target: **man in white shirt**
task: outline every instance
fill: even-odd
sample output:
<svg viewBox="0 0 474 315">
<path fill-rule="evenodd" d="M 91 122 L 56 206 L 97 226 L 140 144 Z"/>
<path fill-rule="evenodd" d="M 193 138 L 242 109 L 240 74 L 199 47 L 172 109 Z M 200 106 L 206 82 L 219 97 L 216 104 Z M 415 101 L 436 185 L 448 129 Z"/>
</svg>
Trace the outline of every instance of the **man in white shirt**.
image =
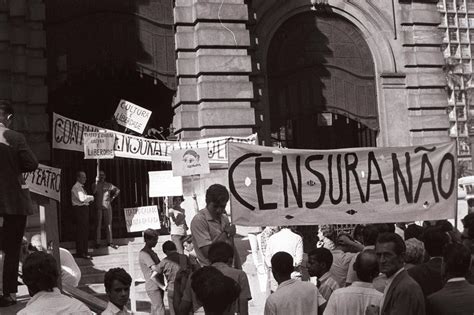
<svg viewBox="0 0 474 315">
<path fill-rule="evenodd" d="M 107 296 L 108 296 L 109 300 L 107 307 L 101 315 L 126 315 L 131 314 L 128 310 L 126 306 L 129 300 L 130 291 L 130 287 L 132 282 L 131 276 L 122 268 L 113 268 L 108 270 L 104 276 L 104 284 Z"/>
<path fill-rule="evenodd" d="M 57 287 L 57 283 L 59 275 L 56 262 L 53 256 L 44 252 L 32 252 L 26 259 L 23 268 L 23 279 L 28 289 L 31 298 L 24 309 L 20 310 L 17 314 L 22 315 L 27 315 L 46 314 L 51 315 L 74 314 L 87 315 L 93 313 L 83 303 L 73 298 L 63 295 Z"/>
<path fill-rule="evenodd" d="M 353 282 L 351 286 L 336 290 L 331 296 L 327 304 L 324 315 L 364 315 L 368 306 L 371 305 L 380 305 L 382 300 L 383 294 L 375 289 L 372 283 L 373 280 L 378 276 L 379 272 L 377 257 L 374 250 L 365 250 L 358 255 L 354 264 L 354 269 L 357 274 L 358 280 Z"/>
<path fill-rule="evenodd" d="M 74 185 L 71 190 L 71 198 L 73 210 L 73 215 L 76 221 L 76 255 L 78 258 L 93 259 L 88 254 L 88 243 L 89 221 L 89 205 L 95 198 L 91 195 L 87 195 L 87 194 L 83 187 L 87 179 L 85 172 L 79 171 L 77 174 L 77 181 Z"/>
<path fill-rule="evenodd" d="M 335 279 L 340 287 L 344 287 L 345 285 L 350 263 L 353 258 L 358 254 L 349 251 L 354 247 L 348 244 L 356 244 L 348 236 L 344 234 L 340 234 L 337 239 L 336 249 L 332 250 L 333 259 L 333 263 L 330 270 Z M 360 248 L 361 250 L 363 246 L 359 244 Z"/>
<path fill-rule="evenodd" d="M 282 314 L 303 315 L 311 314 L 315 315 L 323 313 L 326 300 L 322 297 L 317 288 L 312 283 L 306 282 L 296 279 L 291 279 L 291 274 L 294 269 L 294 265 L 292 256 L 285 252 L 277 252 L 271 259 L 272 272 L 274 277 L 279 284 L 277 290 L 268 297 L 265 304 L 264 315 L 271 315 Z"/>
</svg>

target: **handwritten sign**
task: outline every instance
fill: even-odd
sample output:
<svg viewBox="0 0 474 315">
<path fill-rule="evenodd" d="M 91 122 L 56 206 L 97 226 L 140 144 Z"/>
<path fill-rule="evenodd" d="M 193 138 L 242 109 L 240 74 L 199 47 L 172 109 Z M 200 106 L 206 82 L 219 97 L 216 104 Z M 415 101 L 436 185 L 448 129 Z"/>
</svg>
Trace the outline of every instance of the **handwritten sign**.
<svg viewBox="0 0 474 315">
<path fill-rule="evenodd" d="M 129 102 L 125 100 L 121 100 L 119 103 L 114 115 L 117 123 L 125 127 L 141 134 L 144 130 L 152 113 L 151 111 L 141 107 L 133 103 Z"/>
<path fill-rule="evenodd" d="M 152 197 L 180 196 L 183 195 L 183 189 L 182 178 L 179 176 L 173 176 L 172 171 L 148 171 L 149 177 L 149 196 Z"/>
<path fill-rule="evenodd" d="M 84 159 L 114 159 L 114 150 L 115 136 L 113 133 L 103 132 L 84 132 Z"/>
<path fill-rule="evenodd" d="M 132 208 L 124 208 L 124 212 L 127 230 L 129 232 L 138 232 L 143 231 L 149 228 L 154 229 L 161 229 L 158 208 L 155 204 L 155 206 L 148 206 Z"/>
<path fill-rule="evenodd" d="M 229 146 L 229 165 L 228 174 L 233 222 L 240 225 L 255 226 L 342 224 L 349 224 L 447 219 L 454 217 L 457 196 L 456 171 L 456 147 L 454 142 L 414 147 L 380 148 L 358 148 L 327 151 L 283 149 L 232 143 Z"/>
<path fill-rule="evenodd" d="M 210 171 L 209 165 L 208 150 L 205 148 L 196 148 L 194 149 L 175 150 L 171 153 L 172 163 L 172 170 L 174 176 L 187 176 L 203 174 L 208 174 Z"/>
<path fill-rule="evenodd" d="M 205 138 L 194 141 L 164 141 L 134 136 L 110 130 L 105 131 L 114 133 L 115 137 L 114 153 L 116 157 L 146 160 L 163 161 L 171 162 L 171 152 L 175 150 L 198 148 L 207 148 L 210 163 L 227 163 L 228 159 L 227 154 L 227 145 L 231 142 L 254 144 L 258 141 L 256 133 L 246 137 L 221 137 Z M 97 132 L 102 128 L 81 122 L 53 113 L 52 140 L 52 145 L 54 149 L 60 149 L 84 152 L 83 137 L 85 132 Z"/>
<path fill-rule="evenodd" d="M 59 201 L 60 201 L 61 175 L 61 169 L 39 164 L 38 168 L 35 171 L 27 173 L 23 173 L 23 177 L 30 191 L 37 194 Z"/>
</svg>

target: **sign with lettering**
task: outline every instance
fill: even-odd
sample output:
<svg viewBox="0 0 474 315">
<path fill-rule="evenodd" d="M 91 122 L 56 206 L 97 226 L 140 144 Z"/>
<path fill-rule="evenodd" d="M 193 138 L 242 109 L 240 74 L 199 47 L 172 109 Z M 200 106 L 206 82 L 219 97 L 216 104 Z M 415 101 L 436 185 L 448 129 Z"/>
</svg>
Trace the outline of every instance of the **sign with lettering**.
<svg viewBox="0 0 474 315">
<path fill-rule="evenodd" d="M 447 219 L 454 217 L 457 197 L 456 160 L 456 147 L 454 142 L 410 147 L 374 148 L 358 148 L 334 150 L 308 150 L 282 149 L 233 143 L 229 144 L 229 164 L 228 175 L 233 223 L 246 226 L 266 226 L 373 223 Z"/>
<path fill-rule="evenodd" d="M 200 139 L 195 141 L 164 141 L 134 136 L 110 130 L 105 131 L 115 133 L 115 139 L 114 152 L 116 157 L 147 160 L 162 161 L 171 161 L 171 152 L 174 150 L 198 148 L 207 148 L 210 163 L 227 163 L 228 159 L 227 154 L 227 147 L 228 143 L 233 142 L 256 144 L 258 135 L 254 134 L 246 137 L 217 137 Z M 102 128 L 84 123 L 53 113 L 52 140 L 52 145 L 54 149 L 60 149 L 84 152 L 83 139 L 84 132 L 98 132 Z"/>
<path fill-rule="evenodd" d="M 84 159 L 114 159 L 114 151 L 115 137 L 114 133 L 106 132 L 85 132 L 83 141 L 84 145 Z"/>
<path fill-rule="evenodd" d="M 149 228 L 154 229 L 161 229 L 158 208 L 155 204 L 154 206 L 147 206 L 131 208 L 124 208 L 124 212 L 127 230 L 129 233 L 133 232 L 137 232 L 144 231 Z"/>
<path fill-rule="evenodd" d="M 189 176 L 202 174 L 206 174 L 210 173 L 208 151 L 206 148 L 195 148 L 193 149 L 175 150 L 171 153 L 172 163 L 172 170 L 174 176 Z"/>
<path fill-rule="evenodd" d="M 38 168 L 35 171 L 27 173 L 23 173 L 23 177 L 30 191 L 37 194 L 59 201 L 60 201 L 61 175 L 61 169 L 39 164 Z"/>
<path fill-rule="evenodd" d="M 142 134 L 144 130 L 152 113 L 150 110 L 141 107 L 133 103 L 129 102 L 121 99 L 116 110 L 114 116 L 118 124 L 119 124 L 138 133 Z"/>
<path fill-rule="evenodd" d="M 158 197 L 175 196 L 179 196 L 183 195 L 183 190 L 182 177 L 178 176 L 173 176 L 172 171 L 148 171 L 149 177 L 149 197 Z"/>
</svg>

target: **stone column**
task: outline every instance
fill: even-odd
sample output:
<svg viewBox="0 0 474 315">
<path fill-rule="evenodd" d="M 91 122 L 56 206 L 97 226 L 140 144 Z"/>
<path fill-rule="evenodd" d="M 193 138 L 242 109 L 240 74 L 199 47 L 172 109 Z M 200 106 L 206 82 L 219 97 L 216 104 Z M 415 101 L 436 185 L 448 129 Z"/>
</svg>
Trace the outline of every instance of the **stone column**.
<svg viewBox="0 0 474 315">
<path fill-rule="evenodd" d="M 174 111 L 173 125 L 179 138 L 184 140 L 204 137 L 228 135 L 248 135 L 252 133 L 255 122 L 255 114 L 250 102 L 253 98 L 253 89 L 249 77 L 251 70 L 251 58 L 246 51 L 250 45 L 249 33 L 246 26 L 248 19 L 248 11 L 244 0 L 177 0 L 175 5 L 174 12 L 176 31 L 175 36 L 177 59 L 177 70 L 178 86 L 176 96 L 173 103 Z"/>
</svg>

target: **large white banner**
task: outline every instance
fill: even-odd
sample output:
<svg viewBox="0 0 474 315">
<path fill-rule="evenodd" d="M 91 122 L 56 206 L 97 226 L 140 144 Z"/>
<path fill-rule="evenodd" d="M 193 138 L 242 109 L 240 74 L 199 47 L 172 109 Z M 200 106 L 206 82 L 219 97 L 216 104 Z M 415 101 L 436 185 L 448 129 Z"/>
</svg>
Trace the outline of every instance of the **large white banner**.
<svg viewBox="0 0 474 315">
<path fill-rule="evenodd" d="M 256 134 L 245 137 L 222 137 L 206 138 L 194 141 L 163 141 L 134 136 L 110 130 L 105 131 L 115 133 L 115 139 L 114 152 L 116 157 L 161 161 L 171 161 L 171 151 L 181 149 L 206 148 L 208 151 L 209 163 L 227 163 L 227 147 L 228 143 L 233 142 L 256 144 L 257 140 Z M 53 127 L 52 140 L 53 148 L 83 152 L 83 136 L 84 132 L 97 132 L 104 129 L 102 128 L 81 122 L 53 113 Z"/>
<path fill-rule="evenodd" d="M 61 174 L 61 169 L 39 164 L 38 168 L 35 171 L 27 173 L 23 173 L 24 180 L 28 187 L 31 192 L 59 201 L 60 201 Z"/>
<path fill-rule="evenodd" d="M 454 218 L 457 198 L 456 155 L 456 146 L 454 142 L 410 147 L 376 148 L 356 148 L 336 150 L 306 150 L 282 149 L 233 143 L 229 144 L 229 164 L 228 175 L 233 223 L 246 226 L 316 225 L 321 224 L 350 224 L 431 220 Z"/>
<path fill-rule="evenodd" d="M 149 119 L 152 113 L 150 110 L 141 107 L 133 103 L 129 102 L 125 100 L 120 100 L 114 116 L 118 124 L 137 132 L 141 134 L 144 130 Z"/>
</svg>

